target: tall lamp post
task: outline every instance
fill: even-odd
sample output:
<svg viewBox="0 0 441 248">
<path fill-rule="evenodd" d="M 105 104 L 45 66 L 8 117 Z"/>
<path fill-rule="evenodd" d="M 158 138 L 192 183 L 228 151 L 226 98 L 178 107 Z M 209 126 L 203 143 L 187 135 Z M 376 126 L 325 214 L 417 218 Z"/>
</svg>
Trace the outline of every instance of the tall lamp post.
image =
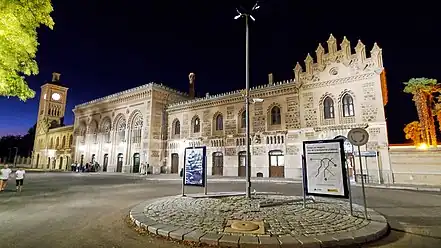
<svg viewBox="0 0 441 248">
<path fill-rule="evenodd" d="M 249 93 L 250 89 L 249 82 L 249 33 L 248 20 L 250 19 L 255 22 L 255 18 L 250 14 L 255 10 L 260 8 L 257 1 L 253 8 L 249 11 L 243 13 L 236 9 L 238 15 L 233 18 L 236 20 L 240 18 L 245 18 L 246 28 L 246 44 L 245 48 L 246 52 L 245 58 L 246 62 L 246 85 L 245 96 L 246 128 L 246 158 L 245 162 L 246 176 L 246 197 L 251 199 L 251 179 L 250 181 L 251 173 L 251 168 L 250 163 L 251 165 L 250 148 L 250 117 L 249 113 L 250 97 Z"/>
</svg>

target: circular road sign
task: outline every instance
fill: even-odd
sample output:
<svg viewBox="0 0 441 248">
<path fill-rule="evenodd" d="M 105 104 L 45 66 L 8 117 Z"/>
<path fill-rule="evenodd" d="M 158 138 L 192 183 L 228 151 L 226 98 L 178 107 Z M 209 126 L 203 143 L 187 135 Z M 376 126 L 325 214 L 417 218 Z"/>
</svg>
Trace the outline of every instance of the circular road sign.
<svg viewBox="0 0 441 248">
<path fill-rule="evenodd" d="M 352 128 L 348 133 L 347 137 L 351 144 L 355 146 L 360 146 L 364 145 L 368 142 L 369 138 L 369 134 L 368 133 L 365 129 L 361 128 Z"/>
</svg>

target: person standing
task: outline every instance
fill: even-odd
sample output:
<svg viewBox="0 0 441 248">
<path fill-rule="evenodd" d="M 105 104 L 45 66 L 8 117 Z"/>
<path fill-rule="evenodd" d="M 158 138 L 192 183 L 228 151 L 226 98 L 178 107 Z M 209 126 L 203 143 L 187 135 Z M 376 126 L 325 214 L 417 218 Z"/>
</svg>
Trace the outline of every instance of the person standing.
<svg viewBox="0 0 441 248">
<path fill-rule="evenodd" d="M 8 166 L 9 165 L 5 164 L 4 168 L 0 170 L 1 175 L 0 176 L 0 192 L 4 191 L 5 187 L 6 188 L 8 180 L 12 171 Z"/>
<path fill-rule="evenodd" d="M 21 168 L 20 168 L 15 172 L 16 176 L 16 191 L 21 193 L 24 180 L 25 174 L 25 170 Z"/>
</svg>

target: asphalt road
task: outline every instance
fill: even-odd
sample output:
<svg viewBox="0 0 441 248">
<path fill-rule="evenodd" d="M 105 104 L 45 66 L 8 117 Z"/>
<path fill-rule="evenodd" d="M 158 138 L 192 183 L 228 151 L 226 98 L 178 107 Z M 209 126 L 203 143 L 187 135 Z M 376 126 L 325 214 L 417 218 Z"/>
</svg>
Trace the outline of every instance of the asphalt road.
<svg viewBox="0 0 441 248">
<path fill-rule="evenodd" d="M 82 247 L 131 248 L 146 247 L 153 248 L 157 247 L 168 248 L 189 247 L 181 244 L 145 235 L 140 235 L 127 225 L 126 216 L 132 207 L 149 198 L 180 194 L 181 188 L 179 181 L 153 181 L 127 175 L 72 174 L 68 173 L 36 173 L 27 175 L 24 190 L 21 194 L 15 193 L 15 185 L 10 184 L 5 192 L 0 193 L 0 247 L 35 248 L 71 248 Z M 387 237 L 373 244 L 364 247 L 441 247 L 441 193 L 436 193 L 378 189 L 367 189 L 368 205 L 387 216 L 391 223 L 393 230 Z M 300 184 L 256 183 L 252 185 L 259 192 L 280 192 L 291 195 L 301 195 Z M 243 191 L 244 183 L 209 183 L 209 191 Z M 357 203 L 361 204 L 360 188 L 353 188 L 353 195 Z M 201 189 L 190 188 L 189 192 L 201 192 Z"/>
</svg>

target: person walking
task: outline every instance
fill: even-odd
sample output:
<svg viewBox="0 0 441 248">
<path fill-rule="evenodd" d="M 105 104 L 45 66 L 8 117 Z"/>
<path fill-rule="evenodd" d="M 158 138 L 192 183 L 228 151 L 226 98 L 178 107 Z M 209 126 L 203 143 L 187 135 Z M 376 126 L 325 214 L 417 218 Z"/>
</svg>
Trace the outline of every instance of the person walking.
<svg viewBox="0 0 441 248">
<path fill-rule="evenodd" d="M 23 185 L 25 174 L 25 170 L 21 168 L 20 168 L 15 172 L 16 176 L 16 191 L 21 193 Z"/>
<path fill-rule="evenodd" d="M 4 168 L 0 170 L 1 175 L 0 176 L 0 192 L 3 192 L 7 185 L 9 177 L 12 172 L 12 170 L 7 166 L 9 165 L 5 164 Z"/>
</svg>

